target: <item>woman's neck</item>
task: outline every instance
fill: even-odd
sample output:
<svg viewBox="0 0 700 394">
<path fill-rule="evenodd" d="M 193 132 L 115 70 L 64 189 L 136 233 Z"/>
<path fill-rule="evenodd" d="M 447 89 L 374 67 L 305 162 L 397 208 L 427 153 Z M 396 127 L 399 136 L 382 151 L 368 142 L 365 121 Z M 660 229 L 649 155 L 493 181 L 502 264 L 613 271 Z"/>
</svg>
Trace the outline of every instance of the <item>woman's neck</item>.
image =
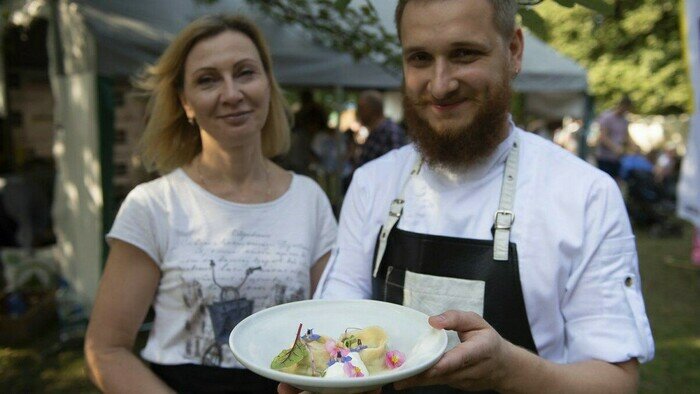
<svg viewBox="0 0 700 394">
<path fill-rule="evenodd" d="M 207 191 L 223 199 L 241 203 L 260 203 L 273 200 L 277 194 L 277 188 L 274 187 L 271 173 L 274 166 L 263 155 L 260 147 L 254 147 L 248 146 L 225 150 L 212 148 L 204 144 L 202 152 L 191 162 L 187 171 L 196 182 Z"/>
</svg>

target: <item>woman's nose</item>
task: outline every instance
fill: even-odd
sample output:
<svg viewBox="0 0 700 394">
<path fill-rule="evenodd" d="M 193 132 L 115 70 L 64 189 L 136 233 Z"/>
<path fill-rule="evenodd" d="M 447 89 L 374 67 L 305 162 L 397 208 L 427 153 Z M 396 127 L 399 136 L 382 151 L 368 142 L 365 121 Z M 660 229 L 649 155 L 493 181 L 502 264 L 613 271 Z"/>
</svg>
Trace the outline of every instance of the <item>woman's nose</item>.
<svg viewBox="0 0 700 394">
<path fill-rule="evenodd" d="M 225 78 L 223 86 L 222 97 L 223 101 L 231 103 L 235 103 L 239 101 L 243 98 L 243 95 L 239 85 L 231 78 Z"/>
</svg>

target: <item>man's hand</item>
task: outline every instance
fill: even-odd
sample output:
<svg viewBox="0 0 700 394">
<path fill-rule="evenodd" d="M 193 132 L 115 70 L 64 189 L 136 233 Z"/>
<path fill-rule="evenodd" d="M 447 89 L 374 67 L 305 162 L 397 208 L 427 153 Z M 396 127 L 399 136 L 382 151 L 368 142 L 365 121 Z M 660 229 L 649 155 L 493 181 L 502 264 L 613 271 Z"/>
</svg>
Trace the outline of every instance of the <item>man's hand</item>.
<svg viewBox="0 0 700 394">
<path fill-rule="evenodd" d="M 464 390 L 483 390 L 497 388 L 502 382 L 506 375 L 509 349 L 513 346 L 499 335 L 484 319 L 475 313 L 451 310 L 437 316 L 430 317 L 429 322 L 434 328 L 452 330 L 457 332 L 461 343 L 453 349 L 445 353 L 441 359 L 430 369 L 417 376 L 395 383 L 396 389 L 402 389 L 414 386 L 439 385 L 447 385 Z"/>
</svg>

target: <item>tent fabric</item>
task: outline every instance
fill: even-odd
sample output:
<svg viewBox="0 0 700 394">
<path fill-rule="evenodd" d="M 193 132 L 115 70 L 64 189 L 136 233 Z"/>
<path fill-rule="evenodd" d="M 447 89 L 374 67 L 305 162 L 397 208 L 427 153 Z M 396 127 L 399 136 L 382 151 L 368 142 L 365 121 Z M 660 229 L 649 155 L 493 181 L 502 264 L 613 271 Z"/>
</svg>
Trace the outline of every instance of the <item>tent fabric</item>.
<svg viewBox="0 0 700 394">
<path fill-rule="evenodd" d="M 167 2 L 120 2 L 100 0 L 79 0 L 79 4 L 88 25 L 98 41 L 98 74 L 104 76 L 117 76 L 132 75 L 140 70 L 145 64 L 154 62 L 176 33 L 188 23 L 201 15 L 222 12 L 243 14 L 255 21 L 264 33 L 272 54 L 275 75 L 279 83 L 286 86 L 366 88 L 393 89 L 400 86 L 400 75 L 387 71 L 375 63 L 365 60 L 357 62 L 349 55 L 329 49 L 314 40 L 310 33 L 298 26 L 284 25 L 261 13 L 244 0 L 222 0 L 210 6 L 198 5 L 194 0 L 171 0 Z"/>
<path fill-rule="evenodd" d="M 571 59 L 559 53 L 550 46 L 525 30 L 524 35 L 524 54 L 521 74 L 514 80 L 514 89 L 519 92 L 527 93 L 532 92 L 587 92 L 587 71 L 577 64 Z"/>
<path fill-rule="evenodd" d="M 220 0 L 213 5 L 201 5 L 192 0 L 176 0 L 147 2 L 99 0 L 79 0 L 80 8 L 84 14 L 88 25 L 98 41 L 98 75 L 108 76 L 130 75 L 139 70 L 146 63 L 153 62 L 176 33 L 190 21 L 201 15 L 221 12 L 240 13 L 248 16 L 256 22 L 264 32 L 272 53 L 276 76 L 281 84 L 289 86 L 341 86 L 350 88 L 369 87 L 384 89 L 398 89 L 402 80 L 398 73 L 389 71 L 367 60 L 355 62 L 351 56 L 326 48 L 314 39 L 311 33 L 298 26 L 283 24 L 261 13 L 244 0 Z M 522 70 L 514 82 L 514 89 L 519 92 L 585 92 L 587 88 L 587 71 L 567 57 L 562 55 L 525 30 L 525 51 Z M 393 16 L 396 0 L 372 0 L 382 23 L 389 32 L 395 32 Z"/>
<path fill-rule="evenodd" d="M 687 151 L 681 166 L 681 172 L 677 188 L 677 212 L 678 216 L 694 224 L 695 228 L 700 228 L 700 48 L 700 2 L 695 1 L 685 1 L 685 11 L 687 35 L 687 46 L 690 74 L 693 92 L 694 113 L 691 118 L 687 144 Z"/>
<path fill-rule="evenodd" d="M 97 100 L 97 76 L 95 72 L 96 46 L 94 38 L 85 28 L 82 15 L 66 2 L 60 2 L 60 36 L 56 41 L 51 28 L 47 42 L 49 57 L 49 72 L 54 98 L 54 134 L 53 149 L 56 166 L 56 178 L 54 188 L 53 217 L 57 243 L 57 258 L 63 275 L 87 306 L 92 305 L 97 290 L 103 259 L 102 209 L 103 203 L 99 147 L 99 130 Z M 64 68 L 57 67 L 57 53 L 62 53 Z M 56 51 L 56 43 L 65 49 L 61 52 Z"/>
</svg>

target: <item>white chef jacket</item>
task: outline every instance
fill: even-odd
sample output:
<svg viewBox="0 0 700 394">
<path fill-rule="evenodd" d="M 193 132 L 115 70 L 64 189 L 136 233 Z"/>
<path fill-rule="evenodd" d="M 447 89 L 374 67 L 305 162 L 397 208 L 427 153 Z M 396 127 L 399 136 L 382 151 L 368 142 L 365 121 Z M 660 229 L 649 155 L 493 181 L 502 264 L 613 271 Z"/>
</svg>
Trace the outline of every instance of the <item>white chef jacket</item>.
<svg viewBox="0 0 700 394">
<path fill-rule="evenodd" d="M 654 344 L 642 297 L 635 240 L 620 191 L 612 178 L 552 143 L 511 125 L 511 132 L 490 158 L 465 172 L 456 173 L 424 165 L 418 176 L 413 176 L 406 188 L 404 209 L 398 227 L 406 231 L 454 237 L 492 240 L 491 230 L 498 202 L 506 159 L 516 132 L 521 140 L 514 209 L 515 218 L 510 238 L 517 246 L 521 284 L 532 335 L 540 356 L 557 363 L 570 363 L 590 359 L 619 363 L 636 357 L 641 362 L 652 360 L 654 353 Z M 409 175 L 417 156 L 415 146 L 409 145 L 374 160 L 356 171 L 342 208 L 337 245 L 315 297 L 331 299 L 370 298 L 373 255 L 378 232 L 385 220 L 392 200 L 396 198 Z"/>
</svg>

